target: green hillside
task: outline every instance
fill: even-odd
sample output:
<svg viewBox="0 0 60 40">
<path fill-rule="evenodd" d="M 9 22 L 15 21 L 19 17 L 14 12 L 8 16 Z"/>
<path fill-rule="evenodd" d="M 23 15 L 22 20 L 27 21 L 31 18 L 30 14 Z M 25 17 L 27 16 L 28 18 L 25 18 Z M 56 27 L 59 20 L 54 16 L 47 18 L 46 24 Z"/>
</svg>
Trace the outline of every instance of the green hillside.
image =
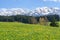
<svg viewBox="0 0 60 40">
<path fill-rule="evenodd" d="M 60 40 L 60 27 L 56 27 L 44 26 L 37 24 L 25 24 L 18 22 L 0 22 L 0 40 Z"/>
</svg>

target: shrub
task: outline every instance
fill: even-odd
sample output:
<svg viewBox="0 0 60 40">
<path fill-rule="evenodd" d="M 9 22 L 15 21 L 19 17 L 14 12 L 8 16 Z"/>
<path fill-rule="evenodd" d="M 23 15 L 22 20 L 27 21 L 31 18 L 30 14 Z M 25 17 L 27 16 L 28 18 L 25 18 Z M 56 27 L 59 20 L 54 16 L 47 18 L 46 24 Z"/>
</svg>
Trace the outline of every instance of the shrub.
<svg viewBox="0 0 60 40">
<path fill-rule="evenodd" d="M 55 23 L 51 22 L 50 25 L 51 26 L 55 27 L 59 27 L 58 23 Z"/>
</svg>

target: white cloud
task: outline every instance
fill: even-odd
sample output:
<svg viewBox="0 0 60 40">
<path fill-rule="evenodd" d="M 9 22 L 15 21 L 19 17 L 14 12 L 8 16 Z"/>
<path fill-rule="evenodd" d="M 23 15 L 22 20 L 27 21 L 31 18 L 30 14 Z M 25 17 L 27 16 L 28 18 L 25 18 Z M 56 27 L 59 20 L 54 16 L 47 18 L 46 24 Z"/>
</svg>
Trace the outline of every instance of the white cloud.
<svg viewBox="0 0 60 40">
<path fill-rule="evenodd" d="M 51 1 L 56 2 L 60 2 L 60 0 L 42 0 L 45 1 Z"/>
</svg>

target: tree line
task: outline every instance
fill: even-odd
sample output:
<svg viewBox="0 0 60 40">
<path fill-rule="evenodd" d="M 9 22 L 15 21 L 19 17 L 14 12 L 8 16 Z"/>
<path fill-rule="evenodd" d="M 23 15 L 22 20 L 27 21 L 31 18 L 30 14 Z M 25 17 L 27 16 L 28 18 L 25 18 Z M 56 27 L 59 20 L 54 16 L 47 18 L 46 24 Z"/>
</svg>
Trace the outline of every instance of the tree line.
<svg viewBox="0 0 60 40">
<path fill-rule="evenodd" d="M 31 24 L 36 24 L 41 23 L 39 24 L 44 25 L 49 24 L 46 22 L 51 22 L 50 25 L 51 26 L 60 26 L 55 22 L 60 21 L 60 17 L 59 16 L 55 14 L 56 15 L 51 15 L 45 16 L 47 15 L 43 16 L 36 17 L 32 16 L 27 16 L 21 15 L 9 16 L 0 16 L 0 22 L 19 22 Z"/>
<path fill-rule="evenodd" d="M 16 16 L 0 16 L 0 21 L 5 22 L 15 22 L 15 21 L 19 22 L 28 23 L 33 23 L 31 22 L 35 23 L 33 22 L 38 23 L 40 18 L 41 17 L 45 17 L 51 22 L 53 18 L 51 17 L 55 16 L 53 17 L 57 20 L 55 21 L 60 21 L 59 19 L 60 19 L 58 15 L 54 15 L 42 16 L 38 17 L 30 16 L 18 15 L 14 15 Z"/>
</svg>

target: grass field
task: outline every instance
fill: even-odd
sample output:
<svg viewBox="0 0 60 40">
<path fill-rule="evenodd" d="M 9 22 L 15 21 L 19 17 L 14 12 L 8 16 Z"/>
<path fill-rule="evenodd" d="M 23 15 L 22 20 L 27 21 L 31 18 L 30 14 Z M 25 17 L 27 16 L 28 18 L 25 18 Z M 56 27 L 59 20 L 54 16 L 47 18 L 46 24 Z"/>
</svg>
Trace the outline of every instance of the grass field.
<svg viewBox="0 0 60 40">
<path fill-rule="evenodd" d="M 56 27 L 44 26 L 38 24 L 34 25 L 36 24 L 25 24 L 17 22 L 0 22 L 0 40 L 60 40 L 60 27 Z"/>
</svg>

